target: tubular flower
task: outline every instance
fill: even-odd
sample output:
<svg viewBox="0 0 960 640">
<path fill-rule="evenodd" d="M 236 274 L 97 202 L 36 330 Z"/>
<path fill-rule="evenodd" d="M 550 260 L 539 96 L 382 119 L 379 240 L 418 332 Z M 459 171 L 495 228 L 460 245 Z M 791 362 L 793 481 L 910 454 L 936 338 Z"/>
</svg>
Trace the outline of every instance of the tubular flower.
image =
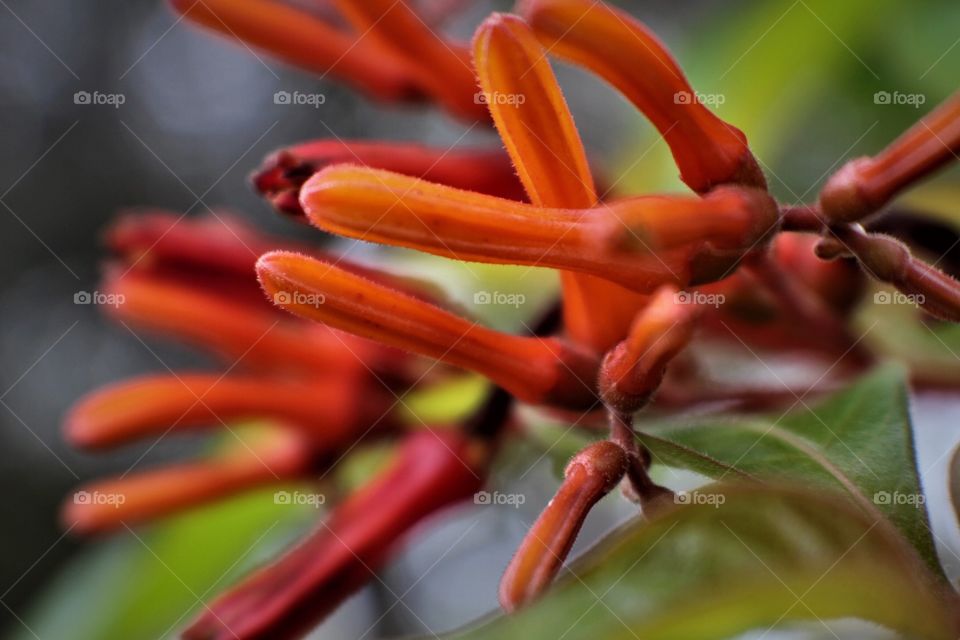
<svg viewBox="0 0 960 640">
<path fill-rule="evenodd" d="M 497 198 L 363 167 L 334 166 L 314 175 L 301 190 L 301 202 L 312 224 L 324 230 L 350 237 L 413 248 L 453 259 L 550 267 L 596 276 L 641 293 L 650 293 L 665 281 L 681 286 L 712 281 L 732 268 L 749 248 L 759 243 L 777 220 L 777 209 L 768 196 L 759 191 L 732 187 L 719 188 L 704 197 L 656 196 L 628 198 L 581 209 L 546 208 Z"/>
<path fill-rule="evenodd" d="M 960 93 L 956 93 L 917 123 L 876 156 L 855 159 L 844 166 L 829 179 L 821 193 L 819 205 L 824 216 L 832 222 L 855 222 L 877 211 L 899 192 L 956 159 L 960 146 Z"/>
<path fill-rule="evenodd" d="M 104 287 L 120 302 L 109 312 L 132 331 L 143 328 L 167 334 L 212 351 L 226 360 L 230 368 L 224 373 L 171 372 L 118 383 L 90 394 L 75 405 L 66 419 L 65 434 L 76 445 L 89 448 L 110 447 L 137 439 L 206 427 L 222 428 L 241 420 L 262 419 L 272 425 L 268 433 L 248 442 L 237 433 L 234 445 L 197 462 L 91 483 L 80 491 L 124 496 L 104 509 L 102 502 L 75 500 L 65 506 L 64 519 L 82 531 L 105 530 L 148 519 L 258 485 L 306 476 L 330 463 L 342 450 L 375 425 L 377 433 L 389 431 L 397 424 L 389 414 L 393 396 L 367 367 L 394 369 L 403 365 L 397 353 L 323 327 L 298 322 L 280 314 L 256 292 L 251 247 L 277 244 L 232 221 L 182 222 L 172 215 L 155 213 L 124 218 L 108 232 L 108 242 L 120 255 L 120 264 L 113 264 Z"/>
<path fill-rule="evenodd" d="M 587 208 L 597 205 L 596 188 L 578 132 L 544 51 L 524 24 L 515 17 L 493 14 L 478 30 L 474 38 L 474 56 L 477 76 L 499 133 L 532 203 L 542 207 L 569 208 Z M 561 272 L 566 330 L 572 338 L 600 351 L 610 346 L 629 323 L 628 317 L 644 304 L 645 298 L 603 280 L 568 272 Z"/>
<path fill-rule="evenodd" d="M 456 312 L 428 285 L 263 236 L 226 220 L 183 221 L 166 213 L 125 218 L 108 233 L 108 243 L 121 259 L 107 270 L 107 288 L 125 302 L 109 312 L 124 324 L 172 335 L 227 359 L 227 372 L 159 375 L 118 383 L 82 399 L 67 418 L 67 438 L 84 447 L 112 446 L 133 439 L 257 418 L 271 427 L 245 447 L 228 446 L 200 461 L 96 483 L 86 490 L 122 493 L 130 498 L 118 509 L 72 503 L 64 517 L 86 532 L 114 528 L 282 478 L 307 478 L 336 464 L 344 451 L 365 437 L 395 437 L 399 442 L 393 464 L 339 504 L 301 544 L 217 598 L 186 632 L 185 638 L 256 640 L 298 638 L 381 570 L 399 541 L 418 521 L 478 490 L 513 418 L 515 401 L 535 404 L 594 425 L 606 414 L 609 436 L 574 456 L 555 495 L 531 528 L 503 576 L 499 599 L 508 612 L 527 605 L 550 587 L 592 506 L 618 484 L 649 515 L 670 492 L 648 476 L 651 457 L 634 434 L 633 414 L 652 401 L 685 406 L 704 399 L 689 366 L 668 369 L 702 324 L 730 340 L 729 323 L 772 348 L 788 350 L 811 344 L 852 368 L 866 362 L 847 329 L 853 301 L 863 291 L 865 273 L 925 298 L 925 309 L 942 318 L 960 319 L 960 284 L 911 255 L 905 244 L 851 225 L 948 160 L 957 148 L 959 113 L 955 96 L 875 158 L 855 161 L 828 181 L 818 204 L 785 207 L 774 201 L 744 134 L 709 111 L 663 44 L 632 16 L 592 0 L 522 0 L 517 15 L 493 14 L 477 28 L 471 49 L 434 34 L 429 19 L 404 0 L 339 0 L 313 12 L 274 0 L 172 0 L 176 9 L 195 22 L 387 101 L 431 100 L 459 118 L 492 122 L 507 152 L 432 148 L 416 144 L 333 140 L 307 141 L 272 154 L 252 178 L 255 188 L 277 208 L 327 233 L 430 253 L 448 259 L 556 269 L 562 288 L 555 309 L 524 336 L 494 331 Z M 552 53 L 595 72 L 624 95 L 660 130 L 691 193 L 606 199 L 599 191 L 577 128 L 549 62 Z M 479 373 L 491 382 L 486 402 L 459 425 L 411 430 L 393 399 L 455 374 L 457 368 Z"/>
<path fill-rule="evenodd" d="M 936 317 L 953 322 L 960 322 L 960 309 L 957 302 L 957 291 L 960 287 L 955 279 L 913 257 L 905 244 L 893 238 L 879 234 L 868 234 L 858 225 L 834 230 L 835 237 L 824 240 L 817 247 L 818 253 L 822 258 L 830 259 L 846 255 L 853 256 L 879 281 L 890 283 L 906 294 L 915 297 L 922 308 L 928 313 Z"/>
<path fill-rule="evenodd" d="M 341 163 L 351 163 L 398 172 L 414 177 L 462 189 L 513 199 L 521 199 L 525 196 L 522 187 L 517 180 L 508 156 L 498 151 L 445 149 L 413 144 L 331 140 L 318 140 L 295 145 L 272 154 L 253 177 L 253 184 L 260 193 L 267 197 L 278 211 L 299 218 L 305 214 L 299 203 L 299 190 L 308 178 L 325 167 Z"/>
<path fill-rule="evenodd" d="M 326 18 L 276 0 L 170 0 L 173 7 L 191 21 L 267 52 L 289 63 L 325 76 L 329 74 L 382 101 L 420 101 L 428 96 L 456 116 L 470 120 L 482 120 L 488 117 L 482 102 L 475 99 L 473 78 L 467 50 L 461 45 L 438 36 L 406 2 L 393 0 L 337 1 L 340 15 Z"/>
<path fill-rule="evenodd" d="M 598 364 L 594 357 L 557 338 L 519 337 L 493 331 L 416 298 L 364 279 L 330 264 L 293 253 L 276 252 L 264 255 L 257 263 L 257 271 L 265 291 L 282 306 L 295 313 L 382 343 L 479 372 L 525 401 L 577 409 L 589 408 L 594 402 L 592 383 Z"/>
<path fill-rule="evenodd" d="M 275 563 L 260 570 L 215 602 L 183 635 L 187 640 L 214 640 L 231 638 L 281 640 L 298 637 L 369 580 L 372 573 L 382 566 L 390 548 L 404 532 L 426 515 L 475 493 L 480 487 L 487 454 L 486 445 L 455 432 L 425 431 L 408 435 L 397 452 L 393 464 L 337 507 L 326 521 L 315 532 Z"/>
<path fill-rule="evenodd" d="M 695 320 L 701 311 L 697 305 L 685 304 L 674 288 L 665 285 L 652 299 L 650 303 L 637 317 L 627 338 L 608 352 L 604 360 L 599 383 L 600 392 L 608 406 L 623 414 L 632 414 L 647 404 L 653 394 L 660 385 L 668 363 L 691 339 Z"/>
<path fill-rule="evenodd" d="M 626 472 L 628 464 L 627 454 L 620 446 L 608 441 L 602 441 L 589 446 L 574 456 L 565 469 L 563 482 L 555 495 L 530 529 L 507 569 L 501 581 L 499 599 L 505 610 L 512 611 L 536 598 L 549 586 L 569 552 L 591 508 L 617 485 Z"/>
<path fill-rule="evenodd" d="M 624 94 L 657 128 L 669 146 L 685 183 L 697 192 L 704 192 L 719 184 L 735 183 L 764 188 L 765 180 L 742 132 L 711 113 L 687 81 L 683 72 L 664 45 L 641 23 L 625 13 L 603 3 L 590 0 L 521 0 L 518 10 L 550 52 L 593 71 Z"/>
</svg>

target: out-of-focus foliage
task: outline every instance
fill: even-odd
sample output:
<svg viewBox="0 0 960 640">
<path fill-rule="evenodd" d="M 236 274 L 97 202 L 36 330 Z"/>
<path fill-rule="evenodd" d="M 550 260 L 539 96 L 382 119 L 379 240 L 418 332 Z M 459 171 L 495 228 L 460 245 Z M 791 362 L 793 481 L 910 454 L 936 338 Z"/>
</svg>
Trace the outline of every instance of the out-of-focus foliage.
<svg viewBox="0 0 960 640">
<path fill-rule="evenodd" d="M 949 605 L 912 550 L 886 524 L 877 522 L 850 503 L 821 494 L 768 487 L 721 485 L 710 486 L 690 499 L 701 503 L 672 507 L 649 522 L 630 525 L 598 544 L 594 551 L 571 566 L 571 574 L 532 607 L 512 616 L 505 616 L 473 631 L 451 636 L 465 640 L 508 639 L 585 639 L 638 637 L 647 640 L 724 638 L 755 627 L 769 626 L 786 621 L 856 616 L 879 622 L 915 638 L 955 638 Z"/>
<path fill-rule="evenodd" d="M 122 533 L 92 545 L 89 551 L 60 576 L 37 606 L 37 611 L 15 637 L 24 639 L 69 638 L 73 640 L 96 640 L 170 637 L 208 599 L 250 569 L 275 554 L 298 535 L 319 512 L 314 508 L 275 504 L 273 490 L 257 492 L 181 515 L 155 527 Z"/>
</svg>

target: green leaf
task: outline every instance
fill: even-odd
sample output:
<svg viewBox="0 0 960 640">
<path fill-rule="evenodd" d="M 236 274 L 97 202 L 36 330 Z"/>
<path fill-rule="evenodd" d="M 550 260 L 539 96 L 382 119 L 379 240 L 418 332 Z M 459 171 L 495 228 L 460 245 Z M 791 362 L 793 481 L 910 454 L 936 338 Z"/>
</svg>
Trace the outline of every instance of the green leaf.
<svg viewBox="0 0 960 640">
<path fill-rule="evenodd" d="M 919 557 L 884 518 L 874 518 L 831 492 L 813 492 L 754 484 L 716 486 L 695 495 L 694 503 L 668 507 L 650 522 L 636 522 L 615 533 L 572 566 L 573 575 L 561 579 L 539 602 L 515 615 L 500 617 L 476 629 L 447 636 L 464 640 L 528 640 L 640 638 L 644 640 L 705 640 L 730 637 L 746 631 L 798 620 L 825 620 L 854 617 L 870 620 L 917 638 L 956 638 L 957 632 L 950 610 L 956 598 L 927 571 Z"/>
<path fill-rule="evenodd" d="M 888 517 L 914 546 L 932 570 L 943 576 L 937 559 L 917 469 L 904 374 L 901 367 L 890 365 L 879 368 L 851 387 L 813 406 L 801 401 L 790 413 L 765 416 L 702 417 L 672 422 L 636 425 L 641 432 L 653 434 L 639 436 L 657 458 L 668 464 L 690 469 L 718 480 L 733 479 L 740 473 L 764 480 L 776 480 L 846 492 L 865 513 Z M 681 446 L 700 455 L 680 454 Z"/>
<path fill-rule="evenodd" d="M 272 488 L 198 509 L 146 528 L 122 533 L 91 548 L 63 572 L 26 618 L 17 640 L 64 638 L 72 640 L 122 640 L 169 637 L 176 629 L 185 625 L 203 601 L 209 600 L 258 563 L 270 558 L 291 541 L 318 517 L 316 509 L 274 504 Z"/>
<path fill-rule="evenodd" d="M 856 316 L 857 326 L 866 335 L 865 342 L 875 351 L 897 359 L 907 365 L 917 378 L 930 384 L 955 385 L 960 381 L 960 325 L 932 319 L 918 308 L 907 304 L 875 304 L 871 301 L 878 292 L 893 295 L 894 289 L 885 286 L 875 285 Z"/>
</svg>

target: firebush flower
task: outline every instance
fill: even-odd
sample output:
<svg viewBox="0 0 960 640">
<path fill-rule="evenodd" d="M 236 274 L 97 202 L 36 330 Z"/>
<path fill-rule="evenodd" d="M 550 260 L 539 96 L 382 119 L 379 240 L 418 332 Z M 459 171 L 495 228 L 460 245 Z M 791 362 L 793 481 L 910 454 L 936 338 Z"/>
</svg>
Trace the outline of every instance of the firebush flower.
<svg viewBox="0 0 960 640">
<path fill-rule="evenodd" d="M 124 381 L 91 394 L 76 404 L 65 421 L 68 440 L 87 449 L 109 447 L 139 439 L 207 427 L 227 427 L 227 422 L 255 418 L 271 422 L 270 432 L 248 441 L 235 434 L 237 442 L 202 461 L 95 482 L 80 491 L 124 496 L 116 505 L 76 500 L 66 503 L 64 519 L 81 531 L 105 530 L 150 518 L 259 485 L 309 476 L 333 461 L 360 436 L 386 433 L 397 425 L 388 413 L 395 396 L 376 379 L 376 371 L 394 370 L 396 383 L 401 385 L 405 358 L 394 352 L 323 327 L 292 321 L 264 299 L 250 277 L 257 248 L 278 244 L 221 215 L 219 220 L 182 221 L 171 213 L 157 212 L 126 216 L 108 232 L 107 240 L 119 259 L 108 267 L 105 288 L 124 301 L 109 312 L 129 329 L 159 332 L 207 349 L 229 363 L 226 372 L 171 372 Z"/>
<path fill-rule="evenodd" d="M 516 177 L 508 155 L 498 151 L 449 149 L 412 144 L 398 143 L 332 140 L 317 140 L 300 144 L 278 151 L 266 160 L 263 166 L 253 177 L 253 184 L 258 191 L 270 200 L 278 211 L 302 220 L 304 212 L 299 203 L 299 190 L 308 178 L 325 167 L 346 162 L 398 172 L 428 181 L 462 189 L 512 199 L 524 199 L 524 191 Z"/>
<path fill-rule="evenodd" d="M 184 634 L 189 639 L 281 639 L 301 636 L 376 574 L 405 532 L 424 517 L 478 491 L 513 419 L 513 403 L 526 402 L 609 433 L 571 459 L 561 484 L 507 566 L 499 594 L 508 613 L 531 603 L 550 587 L 592 506 L 618 485 L 648 515 L 673 493 L 648 477 L 651 456 L 634 435 L 633 414 L 652 402 L 683 406 L 712 398 L 690 383 L 689 369 L 671 367 L 700 330 L 729 338 L 731 324 L 749 341 L 767 348 L 820 350 L 854 368 L 869 360 L 849 334 L 846 323 L 868 275 L 924 298 L 924 309 L 946 320 L 960 320 L 960 284 L 911 254 L 909 246 L 858 225 L 898 194 L 955 157 L 960 139 L 958 96 L 938 108 L 877 156 L 855 160 L 831 177 L 814 205 L 785 207 L 775 201 L 744 133 L 711 112 L 665 46 L 633 16 L 594 0 L 520 0 L 515 14 L 493 14 L 478 27 L 471 46 L 435 34 L 428 19 L 403 0 L 338 0 L 313 13 L 275 0 L 173 0 L 173 6 L 191 21 L 387 102 L 429 101 L 459 119 L 493 125 L 506 150 L 440 149 L 404 142 L 312 140 L 273 153 L 253 175 L 254 186 L 276 209 L 329 234 L 426 252 L 448 259 L 551 268 L 559 272 L 561 320 L 549 313 L 525 336 L 483 328 L 425 285 L 251 231 L 223 218 L 191 221 L 160 213 L 124 217 L 107 236 L 119 259 L 107 267 L 105 288 L 126 300 L 110 312 L 126 326 L 158 331 L 218 354 L 229 365 L 223 373 L 174 372 L 118 383 L 80 400 L 66 420 L 67 437 L 81 447 L 105 447 L 141 438 L 257 417 L 271 426 L 263 438 L 195 462 L 95 483 L 84 489 L 125 495 L 120 509 L 73 501 L 64 518 L 82 531 L 108 530 L 280 479 L 309 478 L 330 468 L 357 441 L 378 436 L 398 442 L 392 464 L 339 504 L 300 545 L 218 597 Z M 586 68 L 623 94 L 660 131 L 691 194 L 604 197 L 548 58 L 551 54 Z M 459 425 L 410 425 L 393 409 L 396 396 L 455 375 L 458 368 L 479 373 L 492 383 L 486 402 Z"/>
</svg>

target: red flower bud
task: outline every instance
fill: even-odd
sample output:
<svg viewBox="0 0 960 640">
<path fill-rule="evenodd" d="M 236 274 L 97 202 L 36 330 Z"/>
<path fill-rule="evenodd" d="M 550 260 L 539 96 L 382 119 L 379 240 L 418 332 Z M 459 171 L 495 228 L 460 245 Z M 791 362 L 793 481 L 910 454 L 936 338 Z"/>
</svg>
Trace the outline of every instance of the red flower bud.
<svg viewBox="0 0 960 640">
<path fill-rule="evenodd" d="M 604 359 L 599 380 L 600 392 L 606 404 L 621 413 L 629 415 L 645 406 L 659 386 L 669 362 L 691 340 L 695 321 L 701 311 L 698 304 L 682 303 L 673 287 L 663 287 L 651 301 L 649 306 L 638 315 L 627 338 L 608 353 Z"/>
<path fill-rule="evenodd" d="M 458 433 L 422 431 L 409 436 L 400 448 L 392 465 L 368 484 L 335 508 L 327 522 L 275 563 L 259 570 L 216 600 L 184 634 L 185 640 L 285 640 L 295 638 L 322 619 L 369 580 L 382 565 L 401 536 L 425 516 L 473 494 L 480 488 L 485 455 L 476 447 L 481 446 Z"/>
<path fill-rule="evenodd" d="M 626 472 L 628 463 L 627 453 L 619 446 L 607 440 L 593 444 L 576 454 L 566 468 L 561 486 L 528 532 L 509 565 L 501 581 L 499 595 L 501 604 L 506 611 L 511 612 L 535 599 L 550 585 L 566 558 L 591 508 L 617 485 Z"/>
<path fill-rule="evenodd" d="M 848 163 L 829 179 L 820 196 L 820 207 L 824 216 L 833 222 L 852 222 L 876 212 L 901 191 L 921 180 L 955 159 L 960 151 L 960 93 L 956 93 L 903 134 L 876 156 L 859 158 Z"/>
<path fill-rule="evenodd" d="M 253 178 L 254 185 L 280 212 L 299 218 L 305 214 L 299 203 L 300 188 L 311 175 L 330 165 L 347 163 L 387 170 L 462 189 L 518 200 L 524 199 L 524 191 L 517 179 L 508 157 L 500 151 L 461 150 L 410 144 L 382 142 L 346 141 L 334 139 L 311 141 L 283 149 L 269 156 Z"/>
</svg>

